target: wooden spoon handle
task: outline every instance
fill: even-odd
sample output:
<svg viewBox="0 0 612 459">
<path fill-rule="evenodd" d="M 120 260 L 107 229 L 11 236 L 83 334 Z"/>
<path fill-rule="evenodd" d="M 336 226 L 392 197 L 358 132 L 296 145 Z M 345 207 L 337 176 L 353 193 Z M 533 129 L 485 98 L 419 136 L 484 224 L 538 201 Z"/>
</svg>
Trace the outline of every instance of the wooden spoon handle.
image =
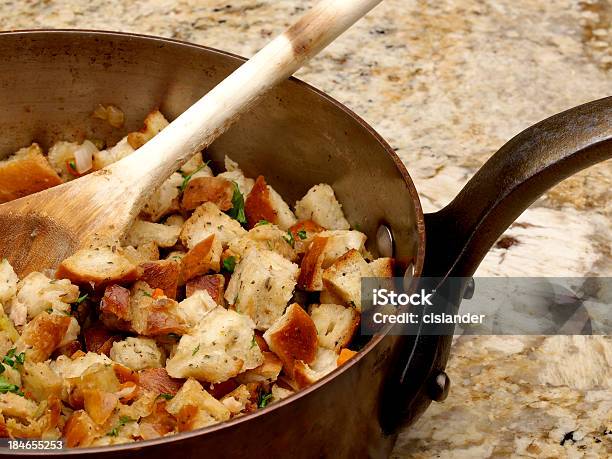
<svg viewBox="0 0 612 459">
<path fill-rule="evenodd" d="M 109 167 L 116 179 L 123 179 L 133 184 L 132 192 L 138 193 L 137 207 L 148 193 L 156 188 L 194 154 L 209 145 L 218 137 L 261 96 L 277 84 L 286 79 L 382 0 L 324 0 L 313 7 L 297 22 L 267 45 L 182 114 L 154 138 L 131 155 Z"/>
</svg>

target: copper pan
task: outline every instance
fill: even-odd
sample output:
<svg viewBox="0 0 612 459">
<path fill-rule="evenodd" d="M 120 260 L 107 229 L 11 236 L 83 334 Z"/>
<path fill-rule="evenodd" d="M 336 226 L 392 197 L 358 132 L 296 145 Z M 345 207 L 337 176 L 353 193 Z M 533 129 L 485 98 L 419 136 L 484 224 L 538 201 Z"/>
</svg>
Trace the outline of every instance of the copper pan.
<svg viewBox="0 0 612 459">
<path fill-rule="evenodd" d="M 208 150 L 215 164 L 220 167 L 225 153 L 240 163 L 247 175 L 265 174 L 268 181 L 291 202 L 300 197 L 312 185 L 326 181 L 334 187 L 350 222 L 366 233 L 372 242 L 381 223 L 393 232 L 395 254 L 404 269 L 409 269 L 417 276 L 470 276 L 498 236 L 544 191 L 575 172 L 612 156 L 612 98 L 602 99 L 553 116 L 516 136 L 485 164 L 453 202 L 439 213 L 423 215 L 415 187 L 406 169 L 389 145 L 366 123 L 341 104 L 299 80 L 291 79 L 277 88 Z M 47 147 L 57 140 L 96 138 L 115 140 L 136 127 L 154 106 L 173 119 L 240 64 L 244 59 L 221 51 L 162 38 L 108 32 L 56 30 L 0 33 L 0 156 L 7 155 L 34 140 Z M 0 451 L 4 455 L 73 454 L 110 458 L 283 457 L 386 457 L 391 450 L 398 428 L 414 421 L 433 400 L 443 400 L 449 388 L 444 369 L 450 349 L 450 337 L 424 336 L 400 337 L 383 334 L 368 340 L 359 356 L 304 391 L 255 413 L 208 428 L 160 439 L 118 446 L 53 452 Z M 89 116 L 97 103 L 114 104 L 125 110 L 127 122 L 124 131 L 116 131 Z"/>
</svg>

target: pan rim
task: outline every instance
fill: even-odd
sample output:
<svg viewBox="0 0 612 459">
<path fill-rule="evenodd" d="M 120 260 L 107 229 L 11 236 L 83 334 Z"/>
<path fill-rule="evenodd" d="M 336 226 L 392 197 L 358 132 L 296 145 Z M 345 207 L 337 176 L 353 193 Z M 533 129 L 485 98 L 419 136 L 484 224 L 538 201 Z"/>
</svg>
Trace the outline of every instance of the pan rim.
<svg viewBox="0 0 612 459">
<path fill-rule="evenodd" d="M 353 367 L 382 341 L 393 326 L 389 325 L 380 334 L 374 335 L 356 356 L 312 385 L 297 392 L 289 397 L 267 407 L 229 421 L 218 423 L 208 427 L 156 439 L 139 441 L 134 443 L 86 448 L 70 448 L 54 451 L 46 450 L 42 455 L 62 455 L 111 453 L 115 451 L 127 451 L 135 448 L 139 449 L 161 444 L 168 444 L 189 438 L 201 436 L 240 424 L 273 412 L 314 391 L 318 390 L 330 381 Z M 415 208 L 418 243 L 417 251 L 414 261 L 413 275 L 418 278 L 422 272 L 425 255 L 425 220 L 419 196 L 415 186 L 404 164 L 387 141 L 356 113 L 346 106 L 321 90 L 295 77 L 289 77 L 290 81 L 314 93 L 345 113 L 355 121 L 382 146 L 393 161 L 404 182 Z M 0 40 L 8 36 L 41 36 L 55 34 L 98 36 L 106 38 L 116 36 L 122 38 L 132 38 L 136 40 L 155 42 L 175 46 L 192 48 L 232 58 L 239 62 L 245 62 L 246 58 L 233 53 L 206 46 L 171 38 L 143 34 L 94 29 L 80 29 L 63 28 L 59 29 L 18 29 L 0 32 Z M 41 455 L 41 451 L 12 450 L 11 455 L 33 456 Z"/>
</svg>

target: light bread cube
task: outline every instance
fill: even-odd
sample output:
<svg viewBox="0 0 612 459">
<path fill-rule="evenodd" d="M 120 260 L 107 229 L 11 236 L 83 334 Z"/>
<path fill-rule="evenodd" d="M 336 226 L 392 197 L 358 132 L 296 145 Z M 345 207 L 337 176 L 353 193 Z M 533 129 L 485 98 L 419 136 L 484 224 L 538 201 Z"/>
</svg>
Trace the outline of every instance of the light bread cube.
<svg viewBox="0 0 612 459">
<path fill-rule="evenodd" d="M 137 246 L 148 243 L 153 242 L 159 247 L 165 248 L 175 246 L 182 228 L 172 225 L 168 225 L 144 221 L 142 220 L 136 220 L 128 233 L 125 241 L 126 245 Z"/>
<path fill-rule="evenodd" d="M 233 415 L 237 414 L 245 410 L 250 402 L 251 395 L 249 391 L 245 385 L 242 384 L 224 396 L 220 400 L 228 409 Z"/>
<path fill-rule="evenodd" d="M 179 314 L 188 326 L 189 328 L 193 328 L 197 326 L 207 313 L 215 309 L 218 305 L 211 297 L 207 290 L 198 290 L 178 304 L 178 310 Z"/>
<path fill-rule="evenodd" d="M 117 341 L 113 343 L 110 353 L 110 358 L 114 361 L 123 365 L 133 370 L 143 370 L 147 368 L 159 368 L 163 366 L 164 362 L 163 356 L 161 351 L 154 340 L 149 338 L 135 337 L 128 337 L 122 341 Z"/>
<path fill-rule="evenodd" d="M 258 330 L 266 330 L 282 315 L 285 308 L 292 296 L 298 273 L 298 266 L 275 252 L 268 250 L 250 249 L 236 267 L 225 292 L 225 298 L 228 303 L 234 305 L 236 311 L 249 315 L 253 319 Z"/>
<path fill-rule="evenodd" d="M 230 419 L 231 414 L 230 410 L 221 402 L 216 399 L 205 390 L 199 382 L 190 377 L 183 385 L 176 395 L 166 404 L 166 410 L 175 417 L 183 427 L 183 430 L 192 430 L 201 428 Z"/>
<path fill-rule="evenodd" d="M 6 304 L 14 297 L 17 292 L 17 287 L 19 279 L 12 267 L 6 258 L 5 259 L 0 260 L 0 304 Z"/>
<path fill-rule="evenodd" d="M 358 326 L 360 317 L 359 313 L 353 308 L 335 304 L 310 305 L 309 312 L 317 330 L 318 340 L 319 346 L 339 352 L 341 348 L 346 347 L 350 342 Z"/>
<path fill-rule="evenodd" d="M 183 181 L 183 177 L 178 173 L 173 173 L 148 199 L 143 208 L 142 215 L 147 219 L 153 222 L 157 222 L 163 217 L 167 215 L 180 210 L 179 200 L 180 194 L 179 188 Z"/>
<path fill-rule="evenodd" d="M 294 364 L 298 361 L 303 361 L 309 363 L 313 361 L 315 357 L 317 346 L 317 329 L 311 318 L 296 302 L 288 307 L 284 314 L 265 332 L 263 336 L 271 351 L 275 353 L 283 364 L 284 369 L 287 374 L 292 375 Z"/>
<path fill-rule="evenodd" d="M 365 243 L 367 238 L 365 234 L 355 230 L 332 230 L 319 233 L 319 237 L 328 237 L 328 243 L 325 249 L 325 254 L 323 262 L 323 268 L 327 268 L 341 256 L 350 250 L 355 250 L 361 253 L 365 252 Z"/>
<path fill-rule="evenodd" d="M 94 170 L 98 170 L 114 163 L 133 153 L 136 150 L 129 144 L 127 136 L 122 139 L 114 146 L 106 149 L 95 152 L 93 156 L 93 166 Z"/>
<path fill-rule="evenodd" d="M 43 155 L 41 150 L 38 144 L 34 143 L 32 145 L 18 150 L 15 154 L 0 162 L 0 203 L 6 202 L 26 196 L 63 183 L 59 176 Z"/>
<path fill-rule="evenodd" d="M 128 134 L 127 140 L 131 147 L 135 150 L 139 148 L 151 139 L 169 124 L 165 117 L 158 110 L 154 110 L 147 115 L 144 121 L 144 126 L 138 131 Z"/>
<path fill-rule="evenodd" d="M 321 347 L 318 347 L 315 358 L 310 364 L 300 361 L 295 363 L 292 382 L 294 385 L 296 390 L 304 388 L 314 383 L 328 374 L 338 367 L 337 363 L 338 355 L 332 350 Z"/>
<path fill-rule="evenodd" d="M 68 379 L 79 378 L 89 370 L 99 366 L 112 365 L 113 363 L 111 359 L 105 355 L 92 352 L 87 352 L 89 353 L 72 358 L 64 356 L 60 356 L 55 360 L 50 362 L 51 369 L 63 379 Z"/>
<path fill-rule="evenodd" d="M 272 402 L 276 402 L 288 397 L 296 392 L 293 392 L 295 391 L 279 386 L 278 384 L 274 384 L 272 387 L 271 391 L 272 397 Z"/>
<path fill-rule="evenodd" d="M 204 176 L 213 176 L 212 170 L 204 163 L 201 152 L 197 153 L 179 169 L 179 173 L 183 176 L 187 176 L 191 175 L 193 177 L 197 173 L 205 172 Z"/>
<path fill-rule="evenodd" d="M 248 316 L 220 307 L 216 307 L 202 318 L 196 329 L 189 334 L 182 336 L 177 347 L 176 352 L 166 363 L 166 370 L 170 376 L 180 378 L 192 377 L 213 383 L 222 382 L 247 370 L 258 367 L 263 361 L 262 353 L 257 345 L 253 345 L 255 324 Z"/>
<path fill-rule="evenodd" d="M 361 279 L 364 277 L 372 277 L 370 268 L 368 264 L 360 253 L 356 249 L 351 249 L 339 258 L 328 268 L 323 271 L 322 277 L 325 288 L 342 299 L 344 303 L 356 308 L 359 311 L 361 311 Z"/>
<path fill-rule="evenodd" d="M 247 196 L 250 192 L 253 187 L 255 182 L 253 179 L 245 177 L 245 176 L 237 163 L 227 156 L 225 158 L 225 164 L 226 172 L 221 173 L 216 176 L 235 182 L 243 196 Z"/>
<path fill-rule="evenodd" d="M 134 281 L 138 274 L 136 265 L 127 257 L 123 253 L 122 248 L 108 247 L 100 247 L 91 249 L 81 249 L 61 262 L 57 270 L 56 278 L 61 279 L 67 279 L 76 284 L 93 284 L 97 288 L 103 285 L 107 285 L 111 283 L 122 283 Z"/>
<path fill-rule="evenodd" d="M 228 247 L 229 252 L 238 259 L 242 258 L 248 250 L 254 248 L 260 250 L 271 250 L 281 255 L 285 258 L 291 261 L 297 261 L 297 255 L 296 251 L 290 242 L 290 238 L 287 232 L 283 231 L 276 225 L 270 223 L 268 224 L 260 224 L 248 231 L 248 233 L 231 241 Z"/>
<path fill-rule="evenodd" d="M 76 178 L 80 175 L 77 169 L 75 158 L 77 150 L 82 149 L 92 155 L 98 152 L 97 148 L 90 140 L 85 140 L 82 145 L 75 142 L 69 142 L 61 141 L 57 142 L 49 149 L 48 156 L 48 162 L 52 165 L 63 181 L 67 182 Z M 88 170 L 82 171 L 82 175 L 90 171 Z"/>
<path fill-rule="evenodd" d="M 393 277 L 394 267 L 394 258 L 387 258 L 383 257 L 374 260 L 369 263 L 369 265 L 372 277 L 386 278 Z"/>
<path fill-rule="evenodd" d="M 243 384 L 254 383 L 267 383 L 276 381 L 283 367 L 282 361 L 273 352 L 263 351 L 263 363 L 259 366 L 253 369 L 240 374 L 236 378 L 237 381 Z"/>
<path fill-rule="evenodd" d="M 211 202 L 217 206 L 221 211 L 227 211 L 233 207 L 232 199 L 234 192 L 234 183 L 222 177 L 196 177 L 189 180 L 188 184 L 183 193 L 181 204 L 181 208 L 188 211 L 193 210 L 206 202 Z"/>
<path fill-rule="evenodd" d="M 27 318 L 30 320 L 43 311 L 53 312 L 61 314 L 65 314 L 70 312 L 70 304 L 78 300 L 79 294 L 79 288 L 66 279 L 56 280 L 51 279 L 39 272 L 32 272 L 19 282 L 18 287 L 18 291 L 15 301 L 27 306 Z"/>
<path fill-rule="evenodd" d="M 181 264 L 181 276 L 183 281 L 187 281 L 199 275 L 206 274 L 210 271 L 219 272 L 220 266 L 222 249 L 221 240 L 217 235 L 213 233 L 205 239 L 199 242 L 182 257 Z"/>
<path fill-rule="evenodd" d="M 5 416 L 13 417 L 27 420 L 32 419 L 37 409 L 37 403 L 24 397 L 10 392 L 0 394 L 0 412 Z"/>
<path fill-rule="evenodd" d="M 18 353 L 25 352 L 27 359 L 32 362 L 41 362 L 47 360 L 55 349 L 60 345 L 71 323 L 71 317 L 63 315 L 48 314 L 47 312 L 42 312 L 26 325 L 20 337 L 17 341 L 15 346 Z"/>
<path fill-rule="evenodd" d="M 23 365 L 22 376 L 22 382 L 25 392 L 32 394 L 33 398 L 38 401 L 47 400 L 49 396 L 53 395 L 57 396 L 61 396 L 62 386 L 62 380 L 58 374 L 51 368 L 48 362 L 31 362 L 26 359 Z"/>
<path fill-rule="evenodd" d="M 331 230 L 348 230 L 350 226 L 343 213 L 342 207 L 335 197 L 334 191 L 330 185 L 326 184 L 319 184 L 310 188 L 304 197 L 296 203 L 295 208 L 296 216 L 301 220 L 311 220 L 325 228 Z"/>
<path fill-rule="evenodd" d="M 185 223 L 180 234 L 181 241 L 187 248 L 192 249 L 200 242 L 212 235 L 216 235 L 223 247 L 227 246 L 233 239 L 246 234 L 240 223 L 219 210 L 215 204 L 208 202 L 197 208 L 191 216 Z"/>
<path fill-rule="evenodd" d="M 249 227 L 252 228 L 263 219 L 276 225 L 286 231 L 297 222 L 295 216 L 279 194 L 270 186 L 266 182 L 263 176 L 259 176 L 245 201 L 245 212 Z"/>
</svg>

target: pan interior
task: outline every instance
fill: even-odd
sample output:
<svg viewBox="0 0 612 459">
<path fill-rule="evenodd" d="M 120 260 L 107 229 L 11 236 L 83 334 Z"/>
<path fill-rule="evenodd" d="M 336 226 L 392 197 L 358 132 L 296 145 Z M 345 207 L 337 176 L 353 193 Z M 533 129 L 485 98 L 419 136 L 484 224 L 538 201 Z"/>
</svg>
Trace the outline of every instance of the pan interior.
<svg viewBox="0 0 612 459">
<path fill-rule="evenodd" d="M 0 129 L 0 157 L 4 157 L 35 140 L 45 149 L 58 140 L 106 139 L 111 144 L 131 130 L 138 129 L 147 113 L 157 107 L 172 120 L 240 64 L 240 58 L 214 50 L 162 39 L 123 34 L 80 31 L 38 31 L 0 34 L 0 101 Z M 410 179 L 389 148 L 368 126 L 336 102 L 293 78 L 277 88 L 209 148 L 208 154 L 217 170 L 222 170 L 224 156 L 228 155 L 240 164 L 247 176 L 264 175 L 269 183 L 292 205 L 313 185 L 324 182 L 332 185 L 352 226 L 366 233 L 370 242 L 374 242 L 378 225 L 384 222 L 391 227 L 395 241 L 395 256 L 404 264 L 422 257 L 417 222 L 423 218 Z M 118 105 L 126 114 L 126 125 L 121 129 L 113 129 L 107 123 L 91 118 L 92 110 L 100 103 Z M 368 248 L 377 256 L 376 245 L 371 243 Z"/>
</svg>

